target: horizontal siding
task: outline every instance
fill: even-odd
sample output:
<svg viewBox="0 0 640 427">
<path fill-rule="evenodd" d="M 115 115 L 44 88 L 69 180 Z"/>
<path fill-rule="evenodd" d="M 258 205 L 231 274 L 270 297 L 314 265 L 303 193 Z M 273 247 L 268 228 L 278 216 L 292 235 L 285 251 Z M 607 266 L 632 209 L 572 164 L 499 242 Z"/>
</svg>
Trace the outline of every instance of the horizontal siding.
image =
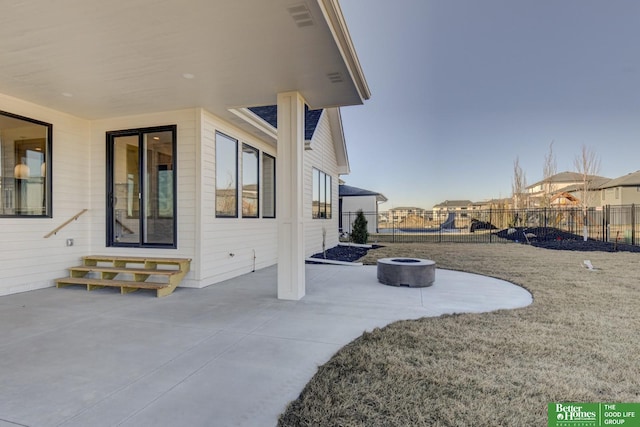
<svg viewBox="0 0 640 427">
<path fill-rule="evenodd" d="M 277 263 L 277 219 L 255 218 L 216 218 L 215 213 L 215 135 L 218 131 L 238 140 L 239 151 L 243 142 L 263 152 L 275 157 L 275 147 L 258 140 L 250 134 L 236 128 L 232 125 L 207 112 L 203 112 L 201 133 L 202 137 L 200 164 L 202 179 L 200 183 L 201 205 L 200 253 L 202 264 L 199 286 L 210 285 L 243 274 L 250 272 L 254 269 L 254 250 L 255 252 L 255 268 L 263 268 Z M 238 185 L 241 185 L 241 165 L 238 171 Z"/>
<path fill-rule="evenodd" d="M 91 211 L 71 223 L 56 235 L 46 239 L 43 236 L 48 233 L 83 209 L 91 206 L 90 182 L 87 178 L 90 174 L 90 122 L 63 113 L 0 94 L 0 110 L 53 124 L 53 172 L 52 176 L 53 194 L 53 218 L 0 218 L 2 237 L 0 241 L 0 295 L 53 286 L 53 279 L 66 274 L 66 267 L 77 262 L 78 258 L 86 253 L 90 245 L 90 224 L 92 215 Z M 66 247 L 67 237 L 74 238 L 74 246 Z"/>
<path fill-rule="evenodd" d="M 326 233 L 325 238 L 326 249 L 338 245 L 338 193 L 339 179 L 337 161 L 334 147 L 331 136 L 331 131 L 326 112 L 323 112 L 311 142 L 311 150 L 304 151 L 304 223 L 305 257 L 322 251 L 323 229 Z M 312 219 L 312 171 L 314 167 L 332 176 L 332 219 Z"/>
<path fill-rule="evenodd" d="M 215 131 L 220 131 L 276 158 L 275 147 L 215 116 L 199 109 L 183 110 L 101 120 L 91 122 L 0 94 L 0 109 L 53 124 L 53 218 L 35 219 L 0 218 L 3 234 L 0 244 L 0 295 L 53 286 L 53 279 L 67 275 L 66 268 L 79 262 L 81 256 L 93 253 L 112 255 L 187 257 L 192 259 L 192 270 L 184 281 L 185 286 L 202 287 L 277 263 L 278 220 L 263 218 L 215 218 Z M 178 249 L 106 248 L 106 131 L 176 124 L 178 128 L 177 163 Z M 334 246 L 338 240 L 338 178 L 336 160 L 328 121 L 324 113 L 313 138 L 312 150 L 304 152 L 305 255 L 322 250 L 322 229 L 326 229 L 326 246 Z M 311 179 L 313 166 L 332 176 L 333 216 L 332 220 L 311 220 Z M 90 210 L 50 239 L 43 239 L 44 235 L 85 208 Z M 74 238 L 74 246 L 66 247 L 66 238 Z"/>
</svg>

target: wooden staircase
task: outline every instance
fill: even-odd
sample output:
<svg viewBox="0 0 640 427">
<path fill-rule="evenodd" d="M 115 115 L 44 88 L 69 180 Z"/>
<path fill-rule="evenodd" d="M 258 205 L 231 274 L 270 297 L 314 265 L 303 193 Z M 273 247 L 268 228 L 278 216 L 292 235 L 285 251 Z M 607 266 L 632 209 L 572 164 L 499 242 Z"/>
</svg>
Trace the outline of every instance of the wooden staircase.
<svg viewBox="0 0 640 427">
<path fill-rule="evenodd" d="M 183 258 L 124 257 L 120 256 L 84 256 L 83 265 L 69 268 L 69 277 L 54 280 L 58 288 L 71 285 L 85 285 L 89 291 L 106 287 L 120 288 L 122 294 L 133 292 L 139 289 L 155 289 L 157 297 L 166 296 L 171 294 L 189 271 L 191 259 Z M 147 281 L 152 275 L 155 281 Z"/>
</svg>

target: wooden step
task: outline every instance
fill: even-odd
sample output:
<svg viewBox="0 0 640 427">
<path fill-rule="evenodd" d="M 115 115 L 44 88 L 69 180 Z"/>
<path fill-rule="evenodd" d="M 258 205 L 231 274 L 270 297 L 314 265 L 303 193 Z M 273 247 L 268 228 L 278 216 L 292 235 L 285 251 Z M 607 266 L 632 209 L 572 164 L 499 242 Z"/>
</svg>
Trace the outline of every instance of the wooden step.
<svg viewBox="0 0 640 427">
<path fill-rule="evenodd" d="M 191 259 L 187 258 L 174 258 L 138 257 L 114 256 L 96 255 L 82 257 L 84 266 L 95 265 L 99 262 L 109 262 L 118 267 L 122 267 L 131 264 L 144 264 L 145 266 L 160 265 L 173 265 L 181 268 L 186 267 L 188 271 Z"/>
<path fill-rule="evenodd" d="M 190 259 L 186 258 L 127 257 L 123 256 L 93 255 L 82 257 L 83 265 L 69 268 L 70 277 L 56 279 L 56 286 L 61 287 L 71 285 L 84 285 L 90 290 L 107 287 L 119 287 L 122 293 L 128 293 L 140 289 L 155 289 L 158 297 L 170 295 L 190 270 Z M 167 283 L 146 282 L 150 276 L 160 276 L 167 278 Z M 120 274 L 125 274 L 133 276 L 133 280 L 115 279 Z M 88 277 L 96 274 L 101 277 Z M 168 268 L 158 268 L 159 265 Z"/>
<path fill-rule="evenodd" d="M 105 279 L 68 277 L 69 278 L 64 278 L 56 279 L 56 286 L 58 288 L 71 285 L 85 285 L 89 291 L 106 287 L 119 287 L 122 294 L 133 292 L 139 289 L 149 289 L 156 290 L 158 297 L 169 295 L 176 287 L 168 283 L 144 282 L 139 282 L 120 280 Z"/>
<path fill-rule="evenodd" d="M 96 273 L 100 273 L 104 272 L 117 274 L 122 273 L 136 275 L 154 275 L 169 276 L 181 273 L 181 270 L 155 269 L 119 267 L 85 266 L 74 266 L 67 269 L 71 272 L 82 272 L 87 273 L 91 272 Z"/>
</svg>

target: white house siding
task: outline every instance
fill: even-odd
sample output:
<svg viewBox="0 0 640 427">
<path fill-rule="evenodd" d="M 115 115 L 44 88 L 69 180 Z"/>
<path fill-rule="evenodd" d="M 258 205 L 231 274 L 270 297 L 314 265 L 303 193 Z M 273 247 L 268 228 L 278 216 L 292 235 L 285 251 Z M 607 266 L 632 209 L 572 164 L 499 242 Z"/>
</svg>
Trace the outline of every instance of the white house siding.
<svg viewBox="0 0 640 427">
<path fill-rule="evenodd" d="M 90 247 L 90 222 L 95 212 L 89 211 L 50 238 L 44 236 L 85 208 L 91 208 L 90 180 L 90 122 L 50 109 L 0 94 L 0 110 L 53 124 L 52 147 L 53 160 L 52 171 L 53 184 L 52 205 L 52 218 L 0 218 L 0 227 L 2 234 L 0 241 L 0 295 L 4 295 L 52 286 L 53 279 L 67 275 L 66 268 L 77 262 L 79 256 L 87 254 Z M 74 238 L 74 246 L 66 247 L 66 238 Z"/>
<path fill-rule="evenodd" d="M 342 210 L 343 214 L 342 231 L 350 234 L 352 225 L 355 220 L 357 212 L 362 210 L 367 220 L 367 229 L 369 233 L 377 233 L 377 205 L 376 196 L 371 195 L 369 196 L 346 196 L 342 197 Z"/>
<path fill-rule="evenodd" d="M 277 263 L 277 219 L 263 218 L 215 218 L 215 132 L 219 131 L 239 140 L 239 149 L 244 142 L 275 158 L 275 147 L 201 109 L 191 109 L 89 121 L 0 94 L 0 110 L 53 124 L 53 218 L 1 218 L 3 237 L 0 241 L 0 295 L 54 286 L 54 278 L 67 276 L 67 268 L 78 263 L 82 256 L 90 254 L 141 256 L 186 257 L 192 259 L 191 270 L 181 286 L 202 287 Z M 177 124 L 177 249 L 106 247 L 106 132 Z M 338 239 L 338 168 L 328 120 L 323 113 L 313 138 L 312 151 L 305 151 L 305 256 L 322 250 L 322 230 L 326 229 L 326 247 L 336 246 Z M 311 220 L 312 170 L 313 166 L 332 176 L 332 218 L 328 220 Z M 43 236 L 85 208 L 89 211 L 47 240 Z M 65 245 L 67 238 L 74 238 L 74 246 Z M 240 164 L 239 181 L 242 175 Z"/>
<path fill-rule="evenodd" d="M 277 260 L 277 218 L 241 218 L 241 188 L 238 195 L 238 218 L 215 218 L 215 136 L 216 130 L 238 140 L 238 150 L 240 150 L 243 142 L 257 149 L 274 157 L 276 156 L 276 147 L 262 141 L 207 112 L 203 112 L 201 124 L 202 143 L 198 166 L 203 173 L 199 191 L 202 201 L 200 209 L 201 222 L 199 254 L 201 264 L 199 286 L 204 286 L 222 281 L 251 271 L 275 264 Z M 238 185 L 241 186 L 242 162 L 240 161 L 238 172 Z M 262 163 L 260 158 L 260 177 L 262 173 Z M 276 159 L 276 168 L 280 167 Z M 260 209 L 264 205 L 260 201 Z"/>
<path fill-rule="evenodd" d="M 325 110 L 321 116 L 311 142 L 311 150 L 304 151 L 304 198 L 305 220 L 304 224 L 305 256 L 309 256 L 322 250 L 323 230 L 326 231 L 325 241 L 326 249 L 337 245 L 338 237 L 339 211 L 338 207 L 339 189 L 339 179 L 337 161 L 328 118 Z M 312 171 L 314 167 L 332 177 L 332 219 L 312 219 Z"/>
</svg>

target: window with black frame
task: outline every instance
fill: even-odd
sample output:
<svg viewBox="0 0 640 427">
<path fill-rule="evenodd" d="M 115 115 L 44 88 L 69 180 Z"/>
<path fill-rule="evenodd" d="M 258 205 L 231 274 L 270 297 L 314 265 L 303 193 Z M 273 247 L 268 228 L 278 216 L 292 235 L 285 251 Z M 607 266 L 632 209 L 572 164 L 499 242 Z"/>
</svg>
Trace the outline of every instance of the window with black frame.
<svg viewBox="0 0 640 427">
<path fill-rule="evenodd" d="M 313 168 L 312 175 L 313 184 L 312 189 L 313 192 L 312 197 L 312 219 L 330 219 L 332 215 L 332 181 L 331 176 L 317 169 Z"/>
<path fill-rule="evenodd" d="M 238 216 L 238 205 L 237 201 L 238 195 L 238 188 L 237 184 L 238 176 L 238 141 L 217 131 L 216 136 L 216 217 L 227 217 L 234 218 Z"/>
<path fill-rule="evenodd" d="M 256 149 L 244 143 L 242 149 L 242 216 L 245 218 L 259 218 L 259 199 L 260 185 L 258 177 L 259 169 L 259 150 Z"/>
<path fill-rule="evenodd" d="M 276 158 L 265 153 L 263 153 L 262 160 L 262 204 L 263 218 L 276 218 L 276 212 L 275 207 L 276 201 L 276 180 L 275 182 L 276 174 Z"/>
<path fill-rule="evenodd" d="M 52 125 L 32 119 L 5 112 L 0 111 L 0 217 L 51 217 L 51 173 Z"/>
</svg>

